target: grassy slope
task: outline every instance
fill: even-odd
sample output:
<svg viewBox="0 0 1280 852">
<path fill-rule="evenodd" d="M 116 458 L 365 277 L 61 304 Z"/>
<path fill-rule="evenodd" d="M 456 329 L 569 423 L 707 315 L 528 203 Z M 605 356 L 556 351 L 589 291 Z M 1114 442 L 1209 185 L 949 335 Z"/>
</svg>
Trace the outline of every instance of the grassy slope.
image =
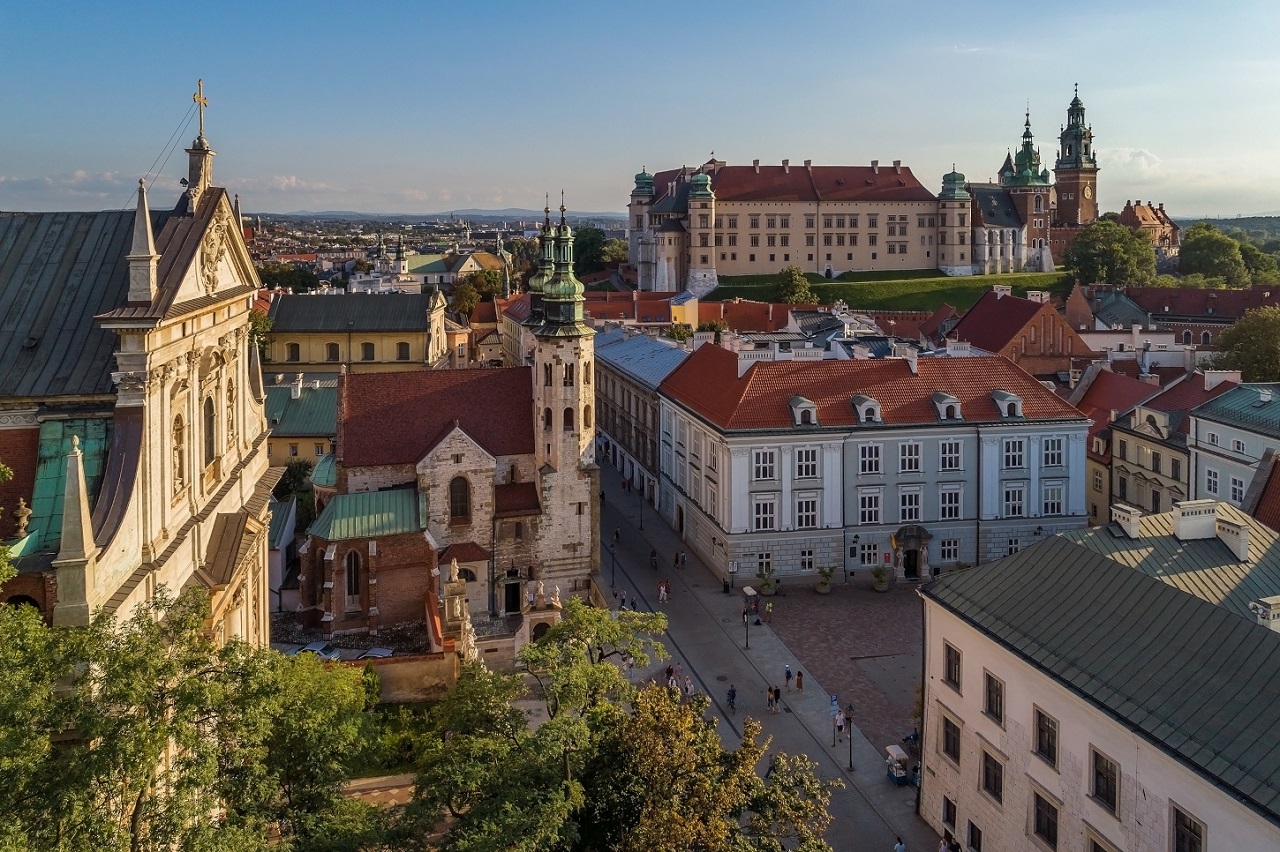
<svg viewBox="0 0 1280 852">
<path fill-rule="evenodd" d="M 931 270 L 921 270 L 909 277 L 900 273 L 866 273 L 857 275 L 855 280 L 829 281 L 817 275 L 807 276 L 818 299 L 826 305 L 840 298 L 851 308 L 893 310 L 933 310 L 944 302 L 965 310 L 995 284 L 1009 284 L 1018 296 L 1030 289 L 1046 289 L 1063 296 L 1070 292 L 1071 278 L 1065 273 L 1030 273 L 960 277 L 939 276 Z M 736 297 L 768 302 L 774 298 L 776 275 L 721 277 L 719 286 L 706 300 L 724 300 Z"/>
</svg>

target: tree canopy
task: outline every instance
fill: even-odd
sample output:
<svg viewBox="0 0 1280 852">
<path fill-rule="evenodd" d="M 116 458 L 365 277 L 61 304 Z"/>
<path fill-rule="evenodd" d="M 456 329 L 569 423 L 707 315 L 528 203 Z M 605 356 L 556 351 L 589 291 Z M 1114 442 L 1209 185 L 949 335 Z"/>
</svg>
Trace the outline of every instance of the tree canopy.
<svg viewBox="0 0 1280 852">
<path fill-rule="evenodd" d="M 1067 250 L 1063 262 L 1066 269 L 1082 282 L 1126 286 L 1136 286 L 1150 283 L 1156 275 L 1155 253 L 1149 238 L 1141 230 L 1130 229 L 1114 221 L 1101 219 L 1083 228 Z"/>
<path fill-rule="evenodd" d="M 818 300 L 802 270 L 798 266 L 790 265 L 780 271 L 779 276 L 777 294 L 778 301 L 787 304 L 817 304 Z"/>
<path fill-rule="evenodd" d="M 629 253 L 629 246 L 626 240 L 614 238 L 608 240 L 603 244 L 601 253 L 602 261 L 605 265 L 610 265 L 624 263 L 627 261 Z"/>
<path fill-rule="evenodd" d="M 1221 333 L 1218 341 L 1219 351 L 1209 361 L 1215 369 L 1241 370 L 1244 382 L 1280 382 L 1280 307 L 1263 307 L 1246 312 L 1242 317 Z"/>
<path fill-rule="evenodd" d="M 462 277 L 461 281 L 471 285 L 480 297 L 480 301 L 491 301 L 503 292 L 504 284 L 504 275 L 502 270 L 496 269 L 483 269 L 473 271 Z"/>
<path fill-rule="evenodd" d="M 606 241 L 604 232 L 599 228 L 588 225 L 578 227 L 574 234 L 574 270 L 577 275 L 583 275 L 601 271 L 605 266 L 604 250 Z"/>
<path fill-rule="evenodd" d="M 465 278 L 455 285 L 450 304 L 451 309 L 464 316 L 469 316 L 481 299 L 481 295 L 470 281 Z"/>
<path fill-rule="evenodd" d="M 276 261 L 266 261 L 256 268 L 261 282 L 264 287 L 273 289 L 277 287 L 286 288 L 298 293 L 307 291 L 318 287 L 319 279 L 315 272 L 291 263 Z"/>
<path fill-rule="evenodd" d="M 1249 284 L 1250 276 L 1241 253 L 1240 243 L 1208 224 L 1199 223 L 1186 230 L 1182 236 L 1179 254 L 1179 272 L 1184 275 L 1199 273 L 1207 277 L 1224 278 L 1228 287 L 1243 287 Z"/>
</svg>

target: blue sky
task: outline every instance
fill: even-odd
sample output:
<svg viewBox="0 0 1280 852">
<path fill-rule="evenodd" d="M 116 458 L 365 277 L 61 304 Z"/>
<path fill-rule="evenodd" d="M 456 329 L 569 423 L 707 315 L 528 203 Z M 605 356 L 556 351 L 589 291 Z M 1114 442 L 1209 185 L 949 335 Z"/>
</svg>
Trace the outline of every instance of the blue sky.
<svg viewBox="0 0 1280 852">
<path fill-rule="evenodd" d="M 714 154 L 732 164 L 810 160 L 827 165 L 902 160 L 931 189 L 954 164 L 972 179 L 989 179 L 1019 137 L 1026 103 L 1043 157 L 1050 164 L 1076 81 L 1096 136 L 1102 209 L 1117 210 L 1130 198 L 1163 202 L 1175 216 L 1280 211 L 1280 162 L 1273 143 L 1280 135 L 1280 3 L 1247 1 L 1228 4 L 1135 1 L 1120 3 L 793 2 L 439 2 L 78 3 L 41 1 L 0 5 L 0 210 L 105 209 L 122 206 L 188 112 L 197 77 L 205 79 L 208 138 L 216 151 L 215 182 L 241 194 L 246 212 L 339 209 L 384 212 L 437 212 L 468 207 L 541 207 L 544 192 L 565 191 L 571 209 L 623 211 L 635 171 L 699 163 Z M 177 196 L 194 119 L 152 190 L 154 204 Z"/>
</svg>

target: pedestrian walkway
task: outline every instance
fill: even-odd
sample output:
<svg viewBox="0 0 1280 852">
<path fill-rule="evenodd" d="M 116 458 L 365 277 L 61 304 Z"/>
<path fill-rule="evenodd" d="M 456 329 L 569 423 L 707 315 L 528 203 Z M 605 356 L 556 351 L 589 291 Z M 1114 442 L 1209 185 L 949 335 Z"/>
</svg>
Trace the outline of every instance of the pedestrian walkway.
<svg viewBox="0 0 1280 852">
<path fill-rule="evenodd" d="M 711 696 L 713 712 L 725 722 L 722 730 L 728 745 L 740 739 L 742 719 L 748 715 L 761 721 L 764 733 L 773 738 L 771 749 L 806 755 L 816 762 L 821 778 L 843 778 L 848 788 L 833 795 L 830 809 L 834 819 L 827 838 L 836 849 L 889 849 L 900 834 L 912 849 L 935 849 L 939 839 L 916 814 L 916 789 L 910 786 L 898 787 L 887 779 L 880 747 L 869 742 L 855 723 L 846 733 L 846 741 L 836 742 L 830 698 L 821 675 L 797 663 L 803 654 L 792 654 L 771 625 L 756 625 L 754 616 L 743 626 L 741 588 L 726 596 L 721 582 L 690 552 L 685 570 L 672 569 L 673 556 L 685 547 L 676 534 L 635 491 L 621 491 L 618 472 L 605 462 L 601 469 L 601 486 L 607 493 L 601 521 L 602 531 L 622 530 L 617 552 L 617 588 L 627 588 L 629 604 L 646 611 L 659 610 L 668 614 L 667 648 L 693 679 L 698 690 Z M 781 713 L 767 713 L 764 688 L 775 684 L 783 689 Z M 787 664 L 805 673 L 804 691 L 786 690 L 784 674 Z M 672 598 L 664 604 L 658 603 L 657 584 L 665 578 L 672 582 Z M 664 677 L 665 661 L 636 674 L 634 679 Z M 737 713 L 729 716 L 725 703 L 730 683 L 737 688 Z M 788 599 L 785 606 L 775 610 L 775 620 L 785 611 L 795 615 L 800 607 Z M 608 583 L 612 565 L 607 547 L 601 577 Z M 658 550 L 658 570 L 649 568 L 649 549 Z M 845 707 L 853 697 L 836 695 L 838 706 Z"/>
</svg>

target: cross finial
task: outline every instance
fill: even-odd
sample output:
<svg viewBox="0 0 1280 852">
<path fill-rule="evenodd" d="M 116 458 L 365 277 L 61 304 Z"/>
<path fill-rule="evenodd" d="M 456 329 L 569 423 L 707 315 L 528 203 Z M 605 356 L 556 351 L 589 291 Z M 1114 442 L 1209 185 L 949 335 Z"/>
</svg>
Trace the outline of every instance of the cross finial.
<svg viewBox="0 0 1280 852">
<path fill-rule="evenodd" d="M 562 188 L 561 195 L 561 204 L 559 209 L 561 214 L 561 225 L 565 225 L 565 217 L 566 207 L 564 201 L 564 191 Z"/>
<path fill-rule="evenodd" d="M 208 100 L 203 94 L 202 79 L 198 79 L 198 84 L 197 91 L 193 96 L 193 100 L 197 105 L 199 116 L 199 136 L 204 137 L 204 110 L 208 105 Z"/>
</svg>

